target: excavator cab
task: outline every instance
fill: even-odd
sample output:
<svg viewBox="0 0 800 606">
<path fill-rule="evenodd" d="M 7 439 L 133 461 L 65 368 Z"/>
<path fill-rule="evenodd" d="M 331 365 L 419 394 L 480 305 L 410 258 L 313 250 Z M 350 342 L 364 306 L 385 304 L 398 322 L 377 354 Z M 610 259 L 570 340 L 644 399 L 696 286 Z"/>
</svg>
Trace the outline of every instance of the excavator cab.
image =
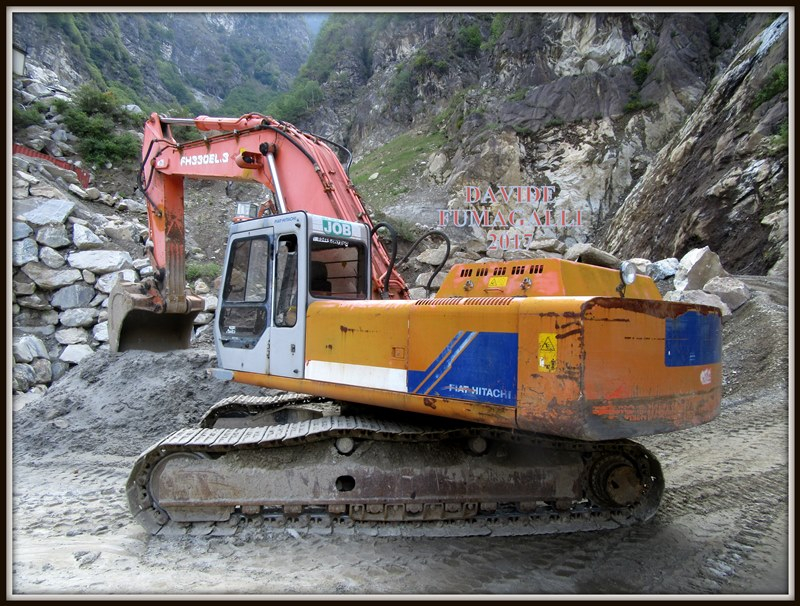
<svg viewBox="0 0 800 606">
<path fill-rule="evenodd" d="M 369 247 L 370 235 L 365 225 L 317 216 L 300 211 L 235 223 L 231 226 L 221 285 L 218 314 L 214 326 L 218 363 L 222 369 L 302 379 L 304 374 L 306 319 L 305 310 L 309 303 L 319 299 L 360 300 L 370 297 Z"/>
</svg>

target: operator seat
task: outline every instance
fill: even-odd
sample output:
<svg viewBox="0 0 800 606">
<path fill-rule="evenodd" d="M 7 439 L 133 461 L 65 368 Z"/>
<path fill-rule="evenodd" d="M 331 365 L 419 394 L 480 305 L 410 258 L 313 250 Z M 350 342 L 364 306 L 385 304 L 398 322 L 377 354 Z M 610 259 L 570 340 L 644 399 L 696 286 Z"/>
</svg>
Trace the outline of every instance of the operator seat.
<svg viewBox="0 0 800 606">
<path fill-rule="evenodd" d="M 332 288 L 330 281 L 328 281 L 327 270 L 325 263 L 318 261 L 311 261 L 311 267 L 310 290 L 312 293 L 316 293 L 324 295 L 330 295 Z"/>
</svg>

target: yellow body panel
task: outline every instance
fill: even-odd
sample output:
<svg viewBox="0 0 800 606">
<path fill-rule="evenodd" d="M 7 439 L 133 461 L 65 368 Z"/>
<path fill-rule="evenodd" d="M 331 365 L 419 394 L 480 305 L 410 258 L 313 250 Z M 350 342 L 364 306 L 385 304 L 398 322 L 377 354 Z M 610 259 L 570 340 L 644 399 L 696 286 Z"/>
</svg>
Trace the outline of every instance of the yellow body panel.
<svg viewBox="0 0 800 606">
<path fill-rule="evenodd" d="M 580 296 L 451 298 L 416 301 L 331 301 L 311 303 L 307 312 L 305 373 L 302 379 L 235 372 L 235 381 L 487 424 L 595 441 L 673 431 L 706 422 L 718 414 L 721 395 L 720 332 L 719 312 L 715 308 L 654 300 L 623 299 L 619 297 Z"/>
<path fill-rule="evenodd" d="M 535 259 L 501 262 L 462 264 L 456 265 L 450 270 L 435 298 L 460 297 L 508 297 L 595 296 L 619 297 L 620 274 L 618 270 L 559 259 Z M 637 276 L 636 280 L 625 288 L 625 297 L 654 300 L 661 300 L 660 293 L 652 280 L 644 276 Z"/>
</svg>

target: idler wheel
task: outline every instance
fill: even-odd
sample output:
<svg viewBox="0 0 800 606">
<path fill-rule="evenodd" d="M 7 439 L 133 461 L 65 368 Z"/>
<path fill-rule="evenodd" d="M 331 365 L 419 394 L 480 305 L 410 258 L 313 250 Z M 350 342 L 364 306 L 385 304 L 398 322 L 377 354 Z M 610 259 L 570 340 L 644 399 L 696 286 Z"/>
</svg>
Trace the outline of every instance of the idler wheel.
<svg viewBox="0 0 800 606">
<path fill-rule="evenodd" d="M 590 479 L 592 498 L 600 504 L 613 507 L 623 507 L 633 505 L 638 502 L 646 491 L 646 486 L 633 463 L 625 457 L 620 455 L 607 455 L 598 460 L 592 467 Z"/>
</svg>

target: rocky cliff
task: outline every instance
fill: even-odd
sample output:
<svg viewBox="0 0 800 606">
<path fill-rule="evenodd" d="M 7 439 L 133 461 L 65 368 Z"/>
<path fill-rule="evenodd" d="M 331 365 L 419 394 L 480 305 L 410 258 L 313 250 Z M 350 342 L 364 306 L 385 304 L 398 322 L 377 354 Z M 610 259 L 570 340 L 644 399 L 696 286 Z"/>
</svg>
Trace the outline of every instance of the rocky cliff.
<svg viewBox="0 0 800 606">
<path fill-rule="evenodd" d="M 43 83 L 71 90 L 90 80 L 99 86 L 113 87 L 140 103 L 151 102 L 164 106 L 187 106 L 207 112 L 238 95 L 263 99 L 273 93 L 287 89 L 310 52 L 312 39 L 301 13 L 34 13 L 16 12 L 12 15 L 13 43 L 28 51 L 28 73 Z"/>
<path fill-rule="evenodd" d="M 335 29 L 321 31 L 320 40 L 334 32 L 345 40 L 321 82 L 326 101 L 306 119 L 304 127 L 349 144 L 357 154 L 353 175 L 371 207 L 395 222 L 441 227 L 441 211 L 489 210 L 488 220 L 446 214 L 451 237 L 503 238 L 509 256 L 539 237 L 556 237 L 567 243 L 594 241 L 622 256 L 681 256 L 702 242 L 719 251 L 726 266 L 743 273 L 785 272 L 788 235 L 786 230 L 788 99 L 786 77 L 788 50 L 787 15 L 727 13 L 628 14 L 515 13 L 375 16 L 370 29 L 350 15 L 335 15 Z M 554 187 L 551 199 L 515 195 L 514 186 Z M 479 188 L 486 204 L 475 206 L 470 187 Z M 747 233 L 748 243 L 743 247 L 735 234 Z"/>
</svg>

